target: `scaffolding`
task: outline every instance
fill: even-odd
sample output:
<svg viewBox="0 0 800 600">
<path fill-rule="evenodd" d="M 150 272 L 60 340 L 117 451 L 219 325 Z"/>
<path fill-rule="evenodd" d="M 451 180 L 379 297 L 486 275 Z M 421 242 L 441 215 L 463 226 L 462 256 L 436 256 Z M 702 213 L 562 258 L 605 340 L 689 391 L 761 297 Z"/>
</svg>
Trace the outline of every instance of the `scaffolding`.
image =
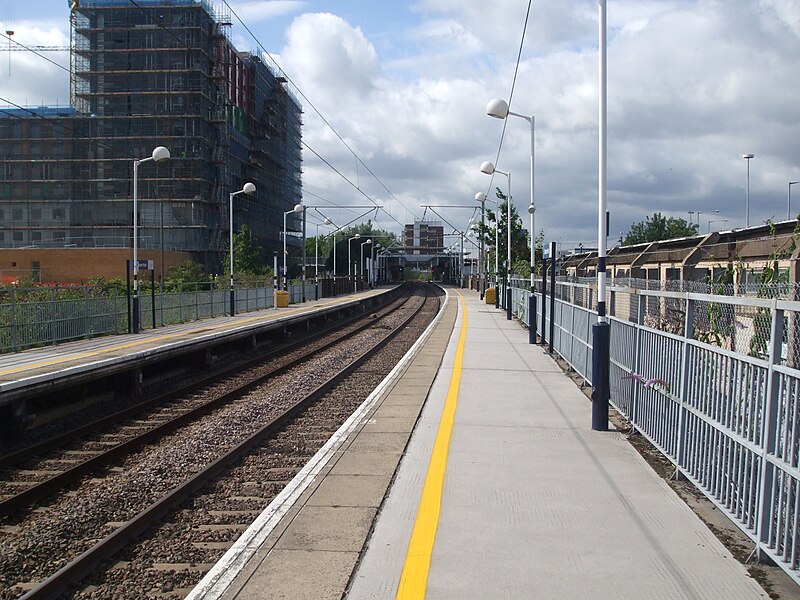
<svg viewBox="0 0 800 600">
<path fill-rule="evenodd" d="M 255 198 L 237 198 L 234 208 L 235 230 L 247 223 L 268 264 L 280 244 L 281 215 L 300 201 L 301 146 L 301 107 L 282 81 L 257 55 L 236 51 L 229 38 L 231 22 L 228 12 L 215 12 L 206 0 L 79 0 L 70 12 L 71 111 L 45 116 L 46 108 L 31 112 L 15 110 L 0 111 L 0 247 L 42 246 L 132 247 L 132 161 L 148 157 L 155 146 L 164 145 L 171 150 L 171 161 L 142 167 L 139 172 L 139 242 L 141 248 L 190 251 L 209 273 L 219 272 L 228 246 L 228 194 L 251 180 L 258 186 Z"/>
</svg>

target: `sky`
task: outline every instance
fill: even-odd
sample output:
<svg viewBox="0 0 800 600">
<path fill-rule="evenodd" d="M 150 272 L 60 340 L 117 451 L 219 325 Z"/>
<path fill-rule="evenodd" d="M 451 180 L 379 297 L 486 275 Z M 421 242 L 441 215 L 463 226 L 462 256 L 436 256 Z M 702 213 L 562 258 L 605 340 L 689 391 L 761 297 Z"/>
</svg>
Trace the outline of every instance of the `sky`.
<svg viewBox="0 0 800 600">
<path fill-rule="evenodd" d="M 509 117 L 501 148 L 503 121 L 486 116 L 486 104 L 493 98 L 511 99 L 511 111 L 535 117 L 535 179 L 536 231 L 566 247 L 596 247 L 598 192 L 598 3 L 594 0 L 532 1 L 526 29 L 527 0 L 336 0 L 232 0 L 231 39 L 240 51 L 262 48 L 291 81 L 304 109 L 304 140 L 324 161 L 304 149 L 303 195 L 306 205 L 325 207 L 378 203 L 384 207 L 376 223 L 395 232 L 416 218 L 444 219 L 446 231 L 466 229 L 479 204 L 473 199 L 478 191 L 494 197 L 494 185 L 507 191 L 507 177 L 482 175 L 479 165 L 487 160 L 511 175 L 513 200 L 527 228 L 530 197 L 530 127 L 524 119 Z M 786 219 L 791 189 L 793 217 L 800 211 L 800 174 L 800 3 L 795 0 L 608 0 L 608 176 L 609 242 L 612 246 L 631 226 L 656 212 L 700 223 L 700 232 L 744 227 L 749 173 L 750 225 Z M 0 40 L 0 107 L 7 100 L 26 106 L 69 104 L 68 73 L 33 53 L 4 51 L 5 40 Z M 14 39 L 25 44 L 67 46 L 69 42 L 68 0 L 0 0 L 0 30 L 14 30 Z M 361 213 L 328 207 L 325 212 L 339 225 Z M 46 58 L 68 67 L 67 52 L 47 52 Z M 522 41 L 516 83 L 513 78 Z"/>
</svg>

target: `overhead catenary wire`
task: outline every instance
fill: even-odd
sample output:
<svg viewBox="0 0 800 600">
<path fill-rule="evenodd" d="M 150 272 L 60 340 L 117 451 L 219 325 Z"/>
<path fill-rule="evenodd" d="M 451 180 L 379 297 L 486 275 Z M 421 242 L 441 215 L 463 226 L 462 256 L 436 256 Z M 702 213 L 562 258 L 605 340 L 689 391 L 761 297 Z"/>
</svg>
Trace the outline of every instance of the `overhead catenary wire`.
<svg viewBox="0 0 800 600">
<path fill-rule="evenodd" d="M 518 51 L 510 92 L 508 98 L 508 107 L 511 108 L 518 74 L 522 51 L 523 50 L 526 33 L 532 5 L 532 0 L 528 0 L 528 4 Z M 500 158 L 506 130 L 508 119 L 503 119 L 503 125 L 494 164 L 498 167 Z M 486 195 L 489 196 L 492 189 L 494 177 L 494 172 L 491 176 Z M 511 197 L 507 201 L 512 202 Z"/>
<path fill-rule="evenodd" d="M 309 98 L 303 92 L 297 84 L 292 80 L 275 59 L 266 49 L 258 38 L 230 5 L 227 0 L 222 0 L 225 5 L 242 26 L 253 39 L 264 54 L 272 61 L 298 93 L 347 149 L 388 194 L 409 212 L 415 214 L 405 203 L 394 195 L 391 191 L 383 182 L 358 155 L 339 133 L 324 116 Z M 393 220 L 402 226 L 393 216 L 389 215 Z"/>
</svg>

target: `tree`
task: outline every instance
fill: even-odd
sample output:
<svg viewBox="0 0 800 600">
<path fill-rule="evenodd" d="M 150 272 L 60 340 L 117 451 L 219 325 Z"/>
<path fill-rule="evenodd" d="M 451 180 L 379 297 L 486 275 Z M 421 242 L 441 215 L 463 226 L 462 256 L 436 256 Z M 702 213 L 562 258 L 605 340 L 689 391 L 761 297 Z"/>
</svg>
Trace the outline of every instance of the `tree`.
<svg viewBox="0 0 800 600">
<path fill-rule="evenodd" d="M 631 245 L 656 241 L 666 240 L 697 235 L 699 225 L 687 222 L 684 218 L 666 217 L 657 212 L 644 221 L 633 224 L 622 245 Z"/>
<path fill-rule="evenodd" d="M 271 273 L 271 269 L 261 262 L 261 255 L 259 247 L 253 243 L 252 237 L 247 224 L 242 224 L 240 231 L 234 233 L 233 239 L 234 261 L 234 276 L 237 281 L 249 282 L 262 280 Z M 230 281 L 230 254 L 226 253 L 223 269 L 223 280 Z"/>
<path fill-rule="evenodd" d="M 475 228 L 478 234 L 479 243 L 482 238 L 489 259 L 490 270 L 494 269 L 494 252 L 498 251 L 500 270 L 507 257 L 507 237 L 508 201 L 507 196 L 497 187 L 498 208 L 497 212 L 486 208 L 485 223 L 478 222 Z M 523 275 L 528 276 L 530 272 L 530 248 L 527 231 L 523 227 L 521 218 L 512 202 L 511 209 L 511 254 L 512 270 L 520 274 L 520 266 L 524 261 L 525 268 L 521 270 Z M 537 257 L 541 261 L 541 245 L 538 246 Z M 500 249 L 494 249 L 496 236 Z M 499 226 L 499 236 L 494 233 Z"/>
<path fill-rule="evenodd" d="M 179 288 L 182 284 L 203 282 L 207 279 L 203 269 L 202 265 L 190 260 L 170 268 L 165 278 L 165 285 L 168 290 L 174 290 Z"/>
</svg>

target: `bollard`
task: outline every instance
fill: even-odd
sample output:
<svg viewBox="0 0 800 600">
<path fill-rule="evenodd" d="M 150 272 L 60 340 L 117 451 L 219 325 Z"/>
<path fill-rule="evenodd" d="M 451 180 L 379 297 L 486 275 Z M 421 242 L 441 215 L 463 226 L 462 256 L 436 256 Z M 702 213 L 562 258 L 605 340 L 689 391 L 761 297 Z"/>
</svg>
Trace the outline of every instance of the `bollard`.
<svg viewBox="0 0 800 600">
<path fill-rule="evenodd" d="M 536 342 L 537 329 L 536 316 L 536 297 L 534 293 L 531 293 L 528 299 L 529 340 L 529 344 L 535 344 Z"/>
<path fill-rule="evenodd" d="M 606 322 L 597 322 L 592 329 L 593 348 L 592 355 L 592 430 L 599 431 L 608 431 L 608 424 L 610 389 L 610 325 Z"/>
</svg>

